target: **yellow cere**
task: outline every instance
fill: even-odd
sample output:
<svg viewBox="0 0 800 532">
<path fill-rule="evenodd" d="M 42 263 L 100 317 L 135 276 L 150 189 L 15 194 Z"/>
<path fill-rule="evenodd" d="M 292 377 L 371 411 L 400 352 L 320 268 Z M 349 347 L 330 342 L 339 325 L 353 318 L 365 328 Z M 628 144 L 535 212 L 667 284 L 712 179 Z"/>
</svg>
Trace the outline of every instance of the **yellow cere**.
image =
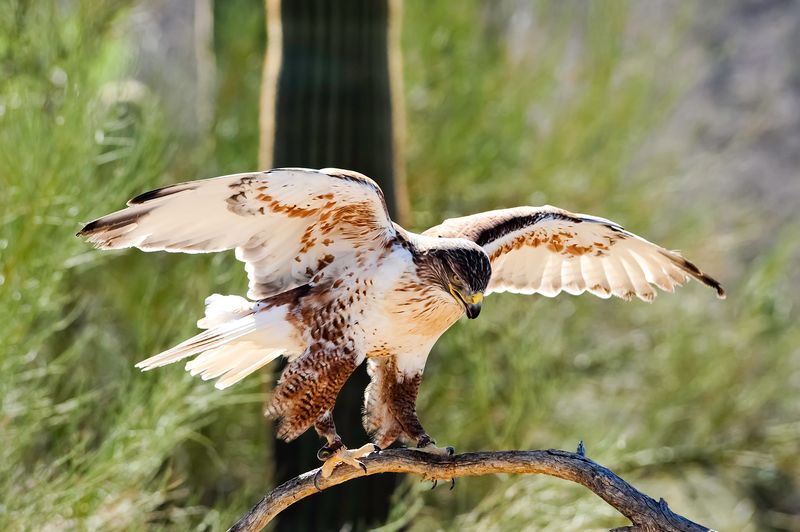
<svg viewBox="0 0 800 532">
<path fill-rule="evenodd" d="M 456 300 L 464 302 L 471 305 L 474 305 L 482 302 L 484 296 L 482 292 L 478 292 L 469 297 L 464 295 L 456 288 L 450 282 L 449 287 L 450 292 Z"/>
</svg>

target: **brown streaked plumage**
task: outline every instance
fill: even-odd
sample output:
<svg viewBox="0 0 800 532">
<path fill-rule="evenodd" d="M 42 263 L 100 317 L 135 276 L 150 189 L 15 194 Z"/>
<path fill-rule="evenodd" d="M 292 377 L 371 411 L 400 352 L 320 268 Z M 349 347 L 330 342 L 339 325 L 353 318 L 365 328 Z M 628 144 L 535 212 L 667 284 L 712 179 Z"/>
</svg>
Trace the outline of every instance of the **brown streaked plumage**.
<svg viewBox="0 0 800 532">
<path fill-rule="evenodd" d="M 232 385 L 282 355 L 289 361 L 273 392 L 267 413 L 279 420 L 278 436 L 290 441 L 312 427 L 328 442 L 320 456 L 330 457 L 322 473 L 328 475 L 337 461 L 358 465 L 357 458 L 372 448 L 347 451 L 334 428 L 332 412 L 339 391 L 356 367 L 366 360 L 371 382 L 365 392 L 363 423 L 376 444 L 384 448 L 396 441 L 437 451 L 418 419 L 415 404 L 427 356 L 438 337 L 463 315 L 477 317 L 484 294 L 506 291 L 554 296 L 562 291 L 651 301 L 656 295 L 653 285 L 669 292 L 692 277 L 714 288 L 721 298 L 725 295 L 721 285 L 679 254 L 643 240 L 612 221 L 550 207 L 517 207 L 448 220 L 422 234 L 409 233 L 390 220 L 382 192 L 372 180 L 356 172 L 336 169 L 289 169 L 227 176 L 175 185 L 142 194 L 129 202 L 127 208 L 91 222 L 78 233 L 99 247 L 198 253 L 233 249 L 249 275 L 248 298 L 214 295 L 207 299 L 205 316 L 197 325 L 206 330 L 175 347 L 136 364 L 145 371 L 187 358 L 186 370 L 205 379 L 217 379 L 219 389 Z"/>
</svg>

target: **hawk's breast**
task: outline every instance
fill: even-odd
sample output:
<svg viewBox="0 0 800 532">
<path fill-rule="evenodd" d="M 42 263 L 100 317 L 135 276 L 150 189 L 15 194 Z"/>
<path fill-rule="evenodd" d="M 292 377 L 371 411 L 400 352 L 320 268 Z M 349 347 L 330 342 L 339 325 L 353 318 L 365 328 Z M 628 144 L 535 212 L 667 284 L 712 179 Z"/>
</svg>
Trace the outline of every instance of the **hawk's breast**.
<svg viewBox="0 0 800 532">
<path fill-rule="evenodd" d="M 300 311 L 301 319 L 297 325 L 310 345 L 331 343 L 356 350 L 360 356 L 401 356 L 405 353 L 427 352 L 443 332 L 447 330 L 463 313 L 462 307 L 440 289 L 419 278 L 411 251 L 402 245 L 396 245 L 390 248 L 379 250 L 366 249 L 355 255 L 350 263 L 334 271 L 326 270 L 317 279 L 311 294 L 303 300 Z"/>
</svg>

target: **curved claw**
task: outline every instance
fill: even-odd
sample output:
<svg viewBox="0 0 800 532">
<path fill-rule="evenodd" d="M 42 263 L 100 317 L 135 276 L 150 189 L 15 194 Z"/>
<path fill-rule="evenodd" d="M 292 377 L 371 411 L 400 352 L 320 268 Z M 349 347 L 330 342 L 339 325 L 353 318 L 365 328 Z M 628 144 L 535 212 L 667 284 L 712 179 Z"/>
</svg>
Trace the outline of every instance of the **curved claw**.
<svg viewBox="0 0 800 532">
<path fill-rule="evenodd" d="M 322 489 L 320 485 L 320 479 L 322 475 L 322 469 L 320 468 L 315 474 L 313 478 L 313 482 L 316 489 L 321 493 Z"/>
<path fill-rule="evenodd" d="M 436 488 L 438 484 L 438 479 L 434 479 L 432 482 L 432 487 L 430 489 L 432 490 Z"/>
<path fill-rule="evenodd" d="M 356 460 L 356 461 L 359 466 L 364 472 L 366 475 L 368 472 L 366 465 L 361 461 L 359 460 Z"/>
<path fill-rule="evenodd" d="M 449 490 L 450 491 L 452 491 L 454 489 L 455 485 L 455 478 L 452 478 L 451 480 L 451 484 Z"/>
</svg>

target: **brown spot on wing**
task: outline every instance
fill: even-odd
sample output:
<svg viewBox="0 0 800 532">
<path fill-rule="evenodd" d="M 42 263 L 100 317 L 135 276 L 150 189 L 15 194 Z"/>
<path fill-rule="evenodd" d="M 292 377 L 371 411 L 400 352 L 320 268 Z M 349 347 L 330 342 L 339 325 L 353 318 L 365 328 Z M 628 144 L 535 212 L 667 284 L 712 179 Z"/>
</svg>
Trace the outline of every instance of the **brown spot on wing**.
<svg viewBox="0 0 800 532">
<path fill-rule="evenodd" d="M 580 256 L 597 251 L 607 250 L 608 246 L 604 244 L 596 242 L 588 245 L 582 245 L 572 240 L 577 236 L 573 233 L 562 231 L 552 234 L 548 234 L 540 230 L 537 230 L 530 234 L 521 234 L 492 252 L 489 259 L 492 261 L 503 255 L 526 246 L 534 249 L 544 244 L 549 251 L 567 256 L 574 257 Z"/>
<path fill-rule="evenodd" d="M 318 260 L 317 269 L 320 270 L 324 268 L 333 262 L 335 258 L 335 256 L 331 254 L 326 254 Z"/>
<path fill-rule="evenodd" d="M 583 246 L 576 244 L 571 244 L 566 246 L 567 253 L 573 256 L 580 256 L 588 253 L 592 251 L 592 246 Z"/>
<path fill-rule="evenodd" d="M 277 201 L 273 200 L 268 202 L 268 207 L 270 211 L 281 214 L 285 214 L 289 217 L 303 217 L 303 218 L 311 216 L 319 212 L 320 208 L 302 208 L 296 205 L 283 204 Z"/>
<path fill-rule="evenodd" d="M 550 251 L 558 253 L 564 248 L 564 246 L 559 236 L 554 234 L 547 245 L 547 247 Z"/>
<path fill-rule="evenodd" d="M 610 285 L 609 287 L 607 280 L 604 284 L 595 284 L 591 286 L 589 290 L 592 292 L 598 292 L 607 295 L 611 293 Z"/>
</svg>

